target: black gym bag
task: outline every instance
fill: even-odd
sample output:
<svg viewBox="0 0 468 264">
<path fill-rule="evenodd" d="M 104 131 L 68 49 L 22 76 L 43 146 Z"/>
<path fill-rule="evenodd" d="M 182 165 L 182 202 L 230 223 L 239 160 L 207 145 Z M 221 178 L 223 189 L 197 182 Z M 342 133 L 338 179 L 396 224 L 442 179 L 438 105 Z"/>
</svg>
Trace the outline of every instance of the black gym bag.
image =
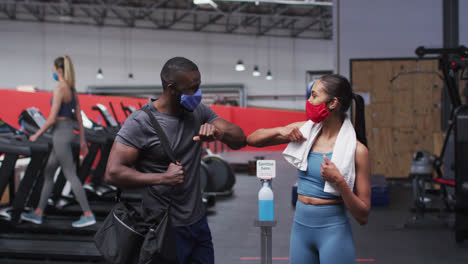
<svg viewBox="0 0 468 264">
<path fill-rule="evenodd" d="M 125 202 L 120 201 L 120 189 L 116 195 L 118 202 L 113 208 L 95 235 L 94 240 L 98 249 L 107 262 L 114 264 L 173 264 L 177 263 L 177 255 L 174 230 L 171 223 L 170 214 L 171 202 L 161 210 L 159 215 L 154 216 L 152 220 L 152 225 L 147 224 L 138 210 L 129 204 Z M 148 114 L 159 136 L 161 144 L 174 164 L 176 160 L 166 137 L 159 124 L 148 108 L 145 107 L 141 109 Z"/>
</svg>

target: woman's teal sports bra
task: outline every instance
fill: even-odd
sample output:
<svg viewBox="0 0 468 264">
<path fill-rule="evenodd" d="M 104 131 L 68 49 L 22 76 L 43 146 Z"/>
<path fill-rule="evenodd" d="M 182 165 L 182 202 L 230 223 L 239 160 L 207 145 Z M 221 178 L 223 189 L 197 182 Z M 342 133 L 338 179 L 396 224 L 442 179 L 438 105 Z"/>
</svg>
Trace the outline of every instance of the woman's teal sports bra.
<svg viewBox="0 0 468 264">
<path fill-rule="evenodd" d="M 306 196 L 324 199 L 331 199 L 336 200 L 341 198 L 340 196 L 336 196 L 332 194 L 327 193 L 323 192 L 325 183 L 321 176 L 321 163 L 324 162 L 323 155 L 324 155 L 330 160 L 331 160 L 333 152 L 324 154 L 310 151 L 308 158 L 308 166 L 307 171 L 298 170 L 298 194 Z"/>
</svg>

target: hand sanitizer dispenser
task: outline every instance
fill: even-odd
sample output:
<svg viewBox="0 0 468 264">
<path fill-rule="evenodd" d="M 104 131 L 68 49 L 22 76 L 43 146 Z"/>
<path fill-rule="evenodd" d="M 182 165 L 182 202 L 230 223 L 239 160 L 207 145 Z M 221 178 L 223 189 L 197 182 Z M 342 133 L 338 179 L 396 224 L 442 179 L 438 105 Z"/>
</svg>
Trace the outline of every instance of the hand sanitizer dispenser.
<svg viewBox="0 0 468 264">
<path fill-rule="evenodd" d="M 265 180 L 262 180 L 262 186 L 258 193 L 259 205 L 259 221 L 274 221 L 274 196 L 273 192 L 271 188 L 271 180 Z"/>
<path fill-rule="evenodd" d="M 276 226 L 276 222 L 274 218 L 274 195 L 272 189 L 272 180 L 276 175 L 276 164 L 275 160 L 257 160 L 257 177 L 261 180 L 262 186 L 258 193 L 258 218 L 255 222 L 255 226 L 261 227 L 261 246 L 260 251 L 262 264 L 272 264 L 272 227 Z"/>
</svg>

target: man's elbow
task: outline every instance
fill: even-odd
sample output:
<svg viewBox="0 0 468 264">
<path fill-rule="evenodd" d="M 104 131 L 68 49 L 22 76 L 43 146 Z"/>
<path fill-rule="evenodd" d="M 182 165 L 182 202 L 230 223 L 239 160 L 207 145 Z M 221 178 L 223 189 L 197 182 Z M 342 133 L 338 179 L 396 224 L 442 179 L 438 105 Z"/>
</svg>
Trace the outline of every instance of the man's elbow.
<svg viewBox="0 0 468 264">
<path fill-rule="evenodd" d="M 119 175 L 119 171 L 118 168 L 112 167 L 108 167 L 104 175 L 104 181 L 108 184 L 116 185 L 118 182 Z"/>
<path fill-rule="evenodd" d="M 247 144 L 244 136 L 243 141 L 242 139 L 239 143 L 235 144 L 233 144 L 229 147 L 234 150 L 238 150 L 245 147 Z"/>
<path fill-rule="evenodd" d="M 242 148 L 246 146 L 247 144 L 246 136 L 242 133 L 242 135 L 235 138 L 233 138 L 229 140 L 220 140 L 224 143 L 230 148 L 234 150 L 237 150 Z"/>
</svg>

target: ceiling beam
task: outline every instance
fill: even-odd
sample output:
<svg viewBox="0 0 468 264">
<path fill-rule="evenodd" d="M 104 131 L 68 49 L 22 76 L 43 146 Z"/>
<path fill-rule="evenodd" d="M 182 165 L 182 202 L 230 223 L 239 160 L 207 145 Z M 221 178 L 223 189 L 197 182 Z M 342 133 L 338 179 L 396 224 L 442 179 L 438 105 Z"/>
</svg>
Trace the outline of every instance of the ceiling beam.
<svg viewBox="0 0 468 264">
<path fill-rule="evenodd" d="M 130 27 L 134 27 L 135 23 L 135 21 L 132 17 L 128 17 L 124 15 L 119 11 L 113 8 L 110 8 L 110 11 L 116 15 L 123 23 Z M 130 10 L 128 11 L 130 15 L 132 14 L 129 12 L 133 12 L 132 11 Z"/>
<path fill-rule="evenodd" d="M 16 19 L 17 5 L 16 3 L 7 3 L 5 4 L 4 5 L 4 11 L 8 17 L 8 18 L 12 20 Z"/>
<path fill-rule="evenodd" d="M 195 26 L 194 30 L 196 31 L 200 31 L 206 27 L 216 22 L 225 16 L 224 14 L 220 14 L 210 18 L 207 22 L 204 23 L 199 26 Z"/>
<path fill-rule="evenodd" d="M 174 6 L 170 0 L 146 1 L 116 0 L 101 0 L 87 1 L 67 0 L 2 0 L 0 4 L 0 10 L 7 15 L 9 20 L 19 17 L 23 20 L 30 20 L 33 16 L 35 20 L 62 23 L 87 24 L 92 23 L 102 26 L 125 26 L 152 29 L 171 29 L 176 30 L 238 34 L 312 38 L 316 35 L 306 34 L 306 32 L 323 32 L 323 38 L 327 38 L 332 24 L 330 8 L 323 6 L 303 6 L 296 8 L 292 5 L 279 4 L 261 5 L 257 8 L 248 2 L 242 1 L 225 1 L 215 9 L 203 9 L 189 1 L 183 1 L 184 5 Z M 63 21 L 60 16 L 72 16 L 72 20 Z M 318 22 L 322 24 L 319 30 L 314 27 Z M 218 27 L 208 28 L 212 25 L 217 25 Z M 289 34 L 283 30 L 288 28 Z M 178 23 L 182 26 L 173 27 Z M 194 25 L 190 28 L 189 23 Z"/>
<path fill-rule="evenodd" d="M 286 20 L 284 19 L 280 19 L 277 21 L 272 23 L 268 26 L 261 30 L 258 34 L 259 36 L 263 35 L 279 25 L 280 24 L 284 22 Z"/>
<path fill-rule="evenodd" d="M 38 21 L 43 22 L 44 22 L 45 18 L 45 6 L 34 6 L 26 3 L 22 5 L 26 10 L 34 16 Z"/>
<path fill-rule="evenodd" d="M 318 20 L 316 20 L 309 24 L 293 32 L 292 37 L 296 38 L 297 37 L 301 34 L 308 30 L 312 27 L 320 22 L 320 20 L 316 19 Z"/>
</svg>

